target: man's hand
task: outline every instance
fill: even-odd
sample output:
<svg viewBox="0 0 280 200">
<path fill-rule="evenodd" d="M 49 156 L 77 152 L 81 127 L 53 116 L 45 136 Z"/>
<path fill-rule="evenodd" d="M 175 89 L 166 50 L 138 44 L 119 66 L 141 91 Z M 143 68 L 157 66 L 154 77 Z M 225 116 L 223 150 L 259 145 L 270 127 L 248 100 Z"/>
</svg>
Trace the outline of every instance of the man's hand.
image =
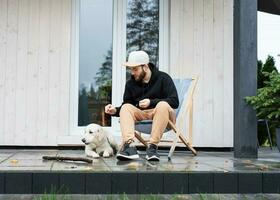
<svg viewBox="0 0 280 200">
<path fill-rule="evenodd" d="M 141 108 L 145 108 L 149 107 L 150 103 L 150 99 L 144 99 L 140 101 L 139 102 L 139 107 Z"/>
<path fill-rule="evenodd" d="M 109 104 L 105 106 L 105 113 L 111 115 L 117 114 L 116 113 L 117 111 L 115 107 L 110 104 Z"/>
</svg>

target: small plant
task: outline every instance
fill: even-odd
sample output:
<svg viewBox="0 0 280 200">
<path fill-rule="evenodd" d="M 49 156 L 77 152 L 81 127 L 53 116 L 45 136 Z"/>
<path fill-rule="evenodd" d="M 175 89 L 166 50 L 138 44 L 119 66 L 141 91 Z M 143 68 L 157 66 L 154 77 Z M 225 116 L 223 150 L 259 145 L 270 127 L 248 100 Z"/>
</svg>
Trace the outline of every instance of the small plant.
<svg viewBox="0 0 280 200">
<path fill-rule="evenodd" d="M 35 200 L 71 200 L 73 199 L 68 196 L 63 195 L 70 192 L 67 191 L 69 191 L 63 184 L 60 189 L 59 189 L 55 187 L 51 186 L 51 188 L 49 192 L 45 191 L 44 194 L 38 196 L 32 199 Z"/>
<path fill-rule="evenodd" d="M 274 71 L 270 73 L 265 73 L 263 74 L 269 78 L 266 82 L 265 80 L 265 86 L 257 90 L 257 95 L 255 96 L 246 97 L 245 99 L 247 103 L 253 107 L 256 112 L 258 118 L 261 119 L 267 119 L 269 120 L 272 127 L 276 127 L 279 128 L 280 126 L 280 74 L 276 71 Z"/>
</svg>

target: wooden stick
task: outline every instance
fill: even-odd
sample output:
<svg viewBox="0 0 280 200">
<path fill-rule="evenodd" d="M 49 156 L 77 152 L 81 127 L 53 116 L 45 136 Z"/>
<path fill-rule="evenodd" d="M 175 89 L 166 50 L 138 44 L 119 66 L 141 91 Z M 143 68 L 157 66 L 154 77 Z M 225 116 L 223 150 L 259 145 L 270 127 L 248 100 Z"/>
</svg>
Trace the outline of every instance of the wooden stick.
<svg viewBox="0 0 280 200">
<path fill-rule="evenodd" d="M 196 151 L 191 145 L 185 138 L 182 134 L 182 133 L 178 131 L 175 125 L 169 120 L 169 122 L 168 120 L 169 125 L 172 129 L 176 135 L 186 146 L 196 157 L 197 153 Z M 174 152 L 175 147 L 174 143 L 173 145 L 174 147 L 172 149 Z M 174 142 L 177 143 L 177 140 Z"/>
<path fill-rule="evenodd" d="M 85 158 L 81 157 L 70 157 L 54 156 L 43 156 L 42 159 L 45 160 L 49 160 L 64 161 L 80 161 L 88 163 L 92 163 L 92 159 Z"/>
<path fill-rule="evenodd" d="M 141 143 L 145 145 L 146 148 L 148 146 L 147 142 L 143 139 L 138 131 L 135 131 L 135 136 Z"/>
</svg>

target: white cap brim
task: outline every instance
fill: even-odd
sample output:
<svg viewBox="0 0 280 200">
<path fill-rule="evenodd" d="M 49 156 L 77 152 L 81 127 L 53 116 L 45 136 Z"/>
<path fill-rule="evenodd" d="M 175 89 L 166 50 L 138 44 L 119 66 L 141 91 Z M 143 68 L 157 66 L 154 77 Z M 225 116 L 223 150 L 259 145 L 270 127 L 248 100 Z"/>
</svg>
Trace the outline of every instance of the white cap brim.
<svg viewBox="0 0 280 200">
<path fill-rule="evenodd" d="M 136 67 L 142 65 L 146 65 L 143 63 L 134 63 L 126 62 L 122 65 L 130 68 Z"/>
</svg>

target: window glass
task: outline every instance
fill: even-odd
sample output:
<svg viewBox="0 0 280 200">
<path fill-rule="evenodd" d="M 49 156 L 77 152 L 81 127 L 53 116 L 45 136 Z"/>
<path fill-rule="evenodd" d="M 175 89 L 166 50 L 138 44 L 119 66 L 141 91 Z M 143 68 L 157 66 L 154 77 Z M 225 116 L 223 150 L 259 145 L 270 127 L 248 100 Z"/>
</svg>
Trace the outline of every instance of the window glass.
<svg viewBox="0 0 280 200">
<path fill-rule="evenodd" d="M 104 114 L 104 106 L 111 102 L 112 78 L 112 26 L 113 4 L 113 0 L 80 0 L 79 41 L 79 94 L 78 117 L 78 126 L 84 126 L 90 123 L 96 123 L 105 126 L 111 126 L 111 117 Z"/>
<path fill-rule="evenodd" d="M 136 50 L 143 50 L 147 52 L 150 57 L 150 61 L 158 67 L 159 53 L 159 0 L 127 0 L 127 57 L 130 52 Z M 130 77 L 128 70 L 127 72 L 127 77 Z"/>
</svg>

